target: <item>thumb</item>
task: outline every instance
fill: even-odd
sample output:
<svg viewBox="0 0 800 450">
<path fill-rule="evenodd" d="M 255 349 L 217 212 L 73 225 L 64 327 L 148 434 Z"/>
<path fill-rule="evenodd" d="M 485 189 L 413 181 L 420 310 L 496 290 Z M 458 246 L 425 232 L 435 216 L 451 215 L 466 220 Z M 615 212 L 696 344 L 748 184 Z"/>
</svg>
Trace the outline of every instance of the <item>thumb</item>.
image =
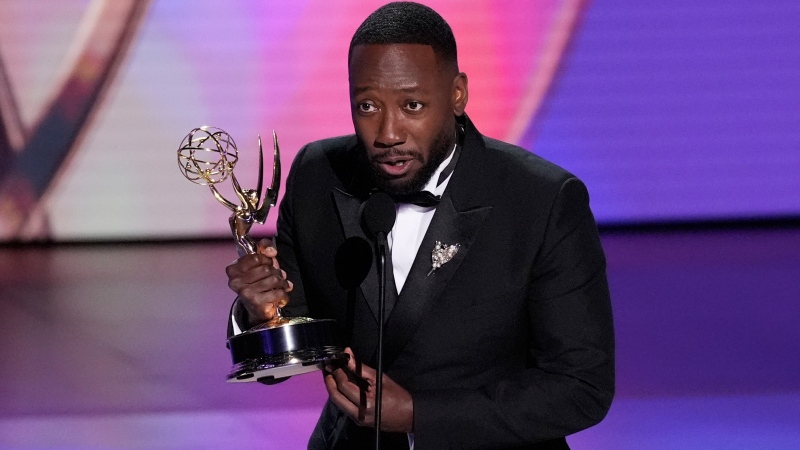
<svg viewBox="0 0 800 450">
<path fill-rule="evenodd" d="M 278 269 L 280 269 L 279 265 L 276 258 L 277 256 L 277 250 L 273 241 L 269 239 L 261 239 L 257 245 L 257 253 L 268 257 L 273 259 L 273 266 Z"/>
<path fill-rule="evenodd" d="M 351 349 L 349 347 L 344 350 L 350 357 L 348 361 L 348 369 L 353 373 L 365 380 L 375 380 L 376 376 L 376 371 L 371 367 L 365 364 L 356 361 L 355 357 Z"/>
<path fill-rule="evenodd" d="M 269 239 L 263 238 L 258 241 L 257 246 L 258 252 L 265 255 L 269 252 L 277 252 L 274 242 Z M 266 255 L 269 256 L 271 255 Z"/>
</svg>

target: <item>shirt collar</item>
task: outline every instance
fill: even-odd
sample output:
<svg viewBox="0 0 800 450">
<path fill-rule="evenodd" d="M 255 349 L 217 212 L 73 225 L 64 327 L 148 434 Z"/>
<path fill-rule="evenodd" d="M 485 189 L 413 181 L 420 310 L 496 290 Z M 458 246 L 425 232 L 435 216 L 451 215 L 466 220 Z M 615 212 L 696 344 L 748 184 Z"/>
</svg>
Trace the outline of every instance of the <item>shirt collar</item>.
<svg viewBox="0 0 800 450">
<path fill-rule="evenodd" d="M 430 192 L 435 195 L 442 195 L 452 176 L 452 172 L 448 175 L 446 179 L 439 183 L 440 174 L 446 169 L 456 154 L 456 148 L 458 144 L 455 144 L 449 155 L 437 168 L 428 181 L 421 190 Z"/>
</svg>

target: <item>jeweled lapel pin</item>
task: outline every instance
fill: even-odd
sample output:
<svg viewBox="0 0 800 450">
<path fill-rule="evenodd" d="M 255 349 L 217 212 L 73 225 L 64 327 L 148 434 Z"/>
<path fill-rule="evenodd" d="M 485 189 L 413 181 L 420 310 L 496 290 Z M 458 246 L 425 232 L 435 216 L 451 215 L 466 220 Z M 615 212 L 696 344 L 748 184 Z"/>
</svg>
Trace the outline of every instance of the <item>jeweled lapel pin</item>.
<svg viewBox="0 0 800 450">
<path fill-rule="evenodd" d="M 460 244 L 455 244 L 451 245 L 445 244 L 439 241 L 436 241 L 432 254 L 432 267 L 427 276 L 429 276 L 444 264 L 450 261 L 458 251 L 460 247 Z"/>
</svg>

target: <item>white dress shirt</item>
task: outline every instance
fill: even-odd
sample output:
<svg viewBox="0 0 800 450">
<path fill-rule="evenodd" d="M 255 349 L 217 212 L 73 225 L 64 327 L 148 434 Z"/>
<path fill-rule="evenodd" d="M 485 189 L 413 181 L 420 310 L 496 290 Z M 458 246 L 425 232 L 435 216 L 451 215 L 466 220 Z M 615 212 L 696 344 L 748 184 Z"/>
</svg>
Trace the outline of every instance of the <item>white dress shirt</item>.
<svg viewBox="0 0 800 450">
<path fill-rule="evenodd" d="M 435 212 L 436 207 L 425 207 L 404 203 L 396 204 L 397 216 L 394 226 L 387 237 L 392 259 L 394 280 L 398 293 L 401 292 L 414 260 Z M 448 166 L 456 151 L 451 151 L 449 156 L 442 162 L 423 188 L 422 190 L 430 192 L 440 197 L 445 190 L 452 176 L 451 172 L 443 182 L 438 183 L 440 174 Z"/>
</svg>

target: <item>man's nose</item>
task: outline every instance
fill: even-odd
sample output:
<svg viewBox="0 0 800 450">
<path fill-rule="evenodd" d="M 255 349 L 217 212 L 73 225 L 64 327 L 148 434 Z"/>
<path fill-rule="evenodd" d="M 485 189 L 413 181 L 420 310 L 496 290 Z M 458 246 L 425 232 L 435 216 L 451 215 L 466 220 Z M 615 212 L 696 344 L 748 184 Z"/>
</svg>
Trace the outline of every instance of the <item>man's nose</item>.
<svg viewBox="0 0 800 450">
<path fill-rule="evenodd" d="M 402 124 L 399 117 L 397 115 L 390 112 L 385 112 L 382 116 L 379 126 L 379 129 L 375 141 L 375 146 L 379 148 L 387 148 L 402 144 L 404 143 L 406 139 Z"/>
</svg>

